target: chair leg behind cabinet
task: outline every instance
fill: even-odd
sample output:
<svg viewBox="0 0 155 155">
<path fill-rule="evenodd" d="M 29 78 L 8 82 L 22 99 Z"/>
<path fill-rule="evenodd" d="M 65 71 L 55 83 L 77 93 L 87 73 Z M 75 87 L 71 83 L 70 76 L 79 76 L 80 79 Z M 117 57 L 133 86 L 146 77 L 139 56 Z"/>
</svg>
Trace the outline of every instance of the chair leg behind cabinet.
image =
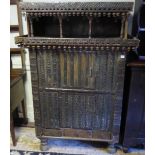
<svg viewBox="0 0 155 155">
<path fill-rule="evenodd" d="M 10 130 L 13 144 L 13 146 L 16 146 L 16 142 L 15 133 L 14 127 L 13 116 L 11 112 L 10 117 Z"/>
<path fill-rule="evenodd" d="M 24 122 L 22 123 L 27 124 L 28 122 L 28 120 L 26 116 L 26 112 L 25 99 L 23 99 L 22 102 L 22 109 Z"/>
</svg>

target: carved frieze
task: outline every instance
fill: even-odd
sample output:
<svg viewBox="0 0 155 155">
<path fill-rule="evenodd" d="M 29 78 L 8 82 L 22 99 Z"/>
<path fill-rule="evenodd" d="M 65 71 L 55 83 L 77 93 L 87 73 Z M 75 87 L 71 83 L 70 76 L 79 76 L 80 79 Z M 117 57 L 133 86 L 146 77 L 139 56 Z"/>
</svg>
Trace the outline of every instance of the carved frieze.
<svg viewBox="0 0 155 155">
<path fill-rule="evenodd" d="M 63 49 L 77 49 L 75 48 L 82 49 L 86 49 L 87 51 L 88 47 L 90 50 L 103 50 L 106 48 L 110 48 L 113 50 L 118 50 L 121 48 L 119 47 L 126 48 L 134 48 L 138 46 L 139 42 L 139 40 L 137 39 L 127 39 L 125 40 L 117 38 L 118 39 L 112 38 L 103 38 L 99 39 L 91 38 L 92 39 L 86 38 L 76 38 L 72 39 L 66 38 L 53 38 L 55 39 L 50 38 L 32 37 L 16 37 L 15 41 L 17 45 L 18 44 L 28 48 L 32 46 L 33 48 L 33 46 L 37 48 L 45 47 L 51 49 L 51 48 L 56 49 L 54 48 Z"/>
<path fill-rule="evenodd" d="M 105 12 L 127 12 L 132 11 L 133 7 L 133 2 L 96 2 L 78 2 L 60 3 L 33 3 L 25 2 L 21 2 L 20 1 L 19 6 L 22 11 L 31 12 L 56 12 L 60 13 L 65 12 L 98 12 L 96 13 Z"/>
</svg>

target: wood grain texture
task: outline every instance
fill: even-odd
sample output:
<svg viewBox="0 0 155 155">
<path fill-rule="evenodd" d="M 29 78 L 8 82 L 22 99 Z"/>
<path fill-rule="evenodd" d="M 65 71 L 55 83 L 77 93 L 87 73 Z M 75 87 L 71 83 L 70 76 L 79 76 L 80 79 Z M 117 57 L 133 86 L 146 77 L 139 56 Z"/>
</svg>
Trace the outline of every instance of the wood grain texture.
<svg viewBox="0 0 155 155">
<path fill-rule="evenodd" d="M 124 134 L 122 143 L 125 147 L 129 147 L 139 145 L 145 145 L 145 65 L 144 61 L 139 62 L 137 61 L 135 62 L 131 62 L 132 65 L 131 65 L 127 67 L 126 75 L 126 81 L 129 80 L 131 82 L 127 83 L 127 81 L 125 84 L 125 86 L 129 88 L 129 89 L 128 93 L 126 90 L 126 94 L 125 98 L 126 98 L 128 102 L 127 103 L 124 107 L 126 110 L 126 116 L 124 120 L 125 122 L 124 130 Z M 137 114 L 138 112 L 138 116 Z"/>
<path fill-rule="evenodd" d="M 45 116 L 43 116 L 44 122 L 44 123 L 48 125 L 44 127 L 49 128 L 72 128 L 83 129 L 93 129 L 91 130 L 98 129 L 102 129 L 106 131 L 111 130 L 111 128 L 110 123 L 108 123 L 112 118 L 111 114 L 111 110 L 109 107 L 113 106 L 112 102 L 108 101 L 111 97 L 110 95 L 104 94 L 99 94 L 91 95 L 93 94 L 84 93 L 62 92 L 51 92 L 47 91 L 49 92 L 41 92 L 40 95 L 42 99 L 41 100 L 45 102 L 42 106 L 42 115 L 45 111 Z M 51 121 L 54 120 L 54 122 Z M 45 95 L 42 94 L 44 93 Z"/>
<path fill-rule="evenodd" d="M 41 118 L 41 108 L 40 104 L 39 89 L 38 71 L 37 58 L 38 60 L 37 56 L 38 57 L 36 53 L 36 49 L 32 48 L 28 50 L 30 50 L 30 60 L 31 76 L 32 85 L 33 101 L 34 110 L 35 124 L 36 128 L 38 127 L 36 126 L 41 126 L 42 121 Z M 38 134 L 42 134 L 40 133 L 38 132 Z"/>
<path fill-rule="evenodd" d="M 61 129 L 43 129 L 43 136 L 46 137 L 51 137 L 55 138 L 54 137 L 66 139 L 78 139 L 85 140 L 100 141 L 104 141 L 111 142 L 111 133 L 102 131 L 103 130 L 93 130 L 95 131 L 90 130 L 74 129 L 64 128 L 66 129 L 62 128 L 59 128 Z"/>
<path fill-rule="evenodd" d="M 120 124 L 121 119 L 122 105 L 122 100 L 124 83 L 125 67 L 126 53 L 126 51 L 119 51 L 118 53 L 117 51 L 116 58 L 117 58 L 115 63 L 116 63 L 116 65 L 117 69 L 116 69 L 114 77 L 115 77 L 115 83 L 114 90 L 113 90 L 115 93 L 113 97 L 113 101 L 115 106 L 114 105 L 113 114 L 113 135 L 114 141 L 118 141 L 119 140 Z M 121 58 L 121 55 L 124 55 L 125 57 L 123 58 Z"/>
<path fill-rule="evenodd" d="M 40 93 L 40 104 L 41 110 L 40 114 L 42 118 L 42 127 L 50 129 L 53 128 L 53 129 L 68 128 L 89 130 L 93 131 L 102 129 L 105 132 L 109 132 L 113 135 L 115 143 L 118 141 L 119 129 L 121 115 L 121 107 L 123 87 L 124 70 L 125 60 L 121 60 L 121 52 L 116 52 L 107 50 L 103 51 L 94 52 L 94 51 L 88 53 L 84 50 L 83 53 L 77 52 L 72 52 L 72 56 L 68 51 L 65 53 L 60 50 L 38 49 L 37 54 L 38 80 L 39 87 Z M 73 85 L 71 85 L 71 76 L 74 81 Z M 34 97 L 35 101 L 37 98 L 36 91 Z M 60 74 L 60 80 L 57 79 Z M 73 62 L 71 62 L 71 58 L 73 58 Z M 94 64 L 98 61 L 98 65 Z M 74 64 L 73 66 L 70 64 Z M 79 61 L 81 64 L 80 66 Z"/>
</svg>

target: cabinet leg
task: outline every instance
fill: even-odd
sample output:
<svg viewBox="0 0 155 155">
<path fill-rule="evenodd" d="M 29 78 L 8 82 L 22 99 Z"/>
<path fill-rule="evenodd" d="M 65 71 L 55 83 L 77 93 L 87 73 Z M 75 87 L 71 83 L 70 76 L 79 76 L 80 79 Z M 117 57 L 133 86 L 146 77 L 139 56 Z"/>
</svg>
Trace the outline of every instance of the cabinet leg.
<svg viewBox="0 0 155 155">
<path fill-rule="evenodd" d="M 48 149 L 48 139 L 46 138 L 40 138 L 41 142 L 41 143 L 40 147 L 41 151 L 47 151 Z"/>
<path fill-rule="evenodd" d="M 124 153 L 128 153 L 129 151 L 129 147 L 127 147 L 123 146 L 123 151 Z"/>
<path fill-rule="evenodd" d="M 16 141 L 15 132 L 13 119 L 12 112 L 10 115 L 10 130 L 13 144 L 13 146 L 16 146 Z"/>
<path fill-rule="evenodd" d="M 23 114 L 24 124 L 27 124 L 28 122 L 27 118 L 26 117 L 26 112 L 25 103 L 25 99 L 23 99 L 22 102 L 22 110 Z"/>
<path fill-rule="evenodd" d="M 108 149 L 108 153 L 112 154 L 116 153 L 117 150 L 116 149 L 114 144 L 109 144 Z"/>
</svg>

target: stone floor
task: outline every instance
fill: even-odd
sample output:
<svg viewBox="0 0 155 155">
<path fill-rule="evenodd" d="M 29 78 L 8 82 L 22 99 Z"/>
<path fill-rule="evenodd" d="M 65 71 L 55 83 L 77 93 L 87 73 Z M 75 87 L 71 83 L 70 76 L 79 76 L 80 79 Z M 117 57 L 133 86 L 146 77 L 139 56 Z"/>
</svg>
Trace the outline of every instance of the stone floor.
<svg viewBox="0 0 155 155">
<path fill-rule="evenodd" d="M 103 147 L 103 143 L 95 142 L 95 143 L 83 141 L 73 140 L 52 139 L 50 139 L 48 143 L 50 149 L 48 150 L 49 152 L 66 153 L 66 154 L 69 153 L 75 154 L 80 153 L 78 154 L 93 155 L 109 155 L 107 152 L 106 148 Z M 15 129 L 16 131 L 17 145 L 15 148 L 12 144 L 12 142 L 10 139 L 10 149 L 22 150 L 29 151 L 39 151 L 40 149 L 40 140 L 35 136 L 35 132 L 34 128 L 31 128 L 21 127 Z M 145 151 L 143 150 L 133 149 L 133 147 L 130 151 L 130 153 L 126 153 L 125 155 L 145 155 Z M 124 155 L 124 154 L 121 150 L 117 150 L 117 154 L 116 152 L 115 155 Z"/>
</svg>

